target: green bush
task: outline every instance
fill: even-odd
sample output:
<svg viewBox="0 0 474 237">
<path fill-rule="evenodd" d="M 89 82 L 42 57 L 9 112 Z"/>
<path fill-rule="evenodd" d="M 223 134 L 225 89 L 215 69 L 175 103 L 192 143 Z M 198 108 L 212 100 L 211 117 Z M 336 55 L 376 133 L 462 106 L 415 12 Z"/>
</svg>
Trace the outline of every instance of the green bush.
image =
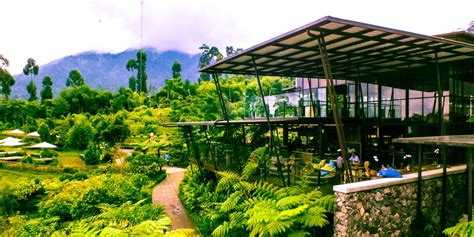
<svg viewBox="0 0 474 237">
<path fill-rule="evenodd" d="M 59 155 L 58 153 L 52 150 L 48 149 L 45 149 L 40 153 L 41 157 L 45 158 L 49 158 L 58 157 Z"/>
<path fill-rule="evenodd" d="M 127 157 L 127 160 L 129 172 L 137 174 L 143 174 L 149 177 L 154 179 L 160 176 L 164 172 L 161 168 L 165 165 L 166 161 L 156 153 L 146 154 L 140 153 L 135 151 L 132 156 Z"/>
<path fill-rule="evenodd" d="M 141 190 L 152 182 L 143 175 L 131 175 L 127 176 L 114 174 L 116 175 L 103 174 L 92 177 L 86 180 L 76 180 L 70 181 L 60 190 L 49 198 L 39 203 L 39 211 L 43 216 L 48 217 L 59 216 L 62 221 L 67 221 L 76 220 L 96 215 L 100 213 L 100 209 L 99 204 L 109 204 L 120 205 L 128 201 L 135 202 L 151 195 Z"/>
<path fill-rule="evenodd" d="M 100 158 L 102 154 L 100 149 L 98 146 L 90 145 L 85 152 L 84 156 L 81 157 L 86 164 L 87 165 L 95 165 L 99 164 Z"/>
</svg>

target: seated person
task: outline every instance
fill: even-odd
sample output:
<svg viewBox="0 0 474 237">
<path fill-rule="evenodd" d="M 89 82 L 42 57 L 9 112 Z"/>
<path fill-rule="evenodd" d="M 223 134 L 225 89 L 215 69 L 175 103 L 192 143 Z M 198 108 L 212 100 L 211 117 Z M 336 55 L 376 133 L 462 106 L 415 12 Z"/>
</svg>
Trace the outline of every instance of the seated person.
<svg viewBox="0 0 474 237">
<path fill-rule="evenodd" d="M 353 164 L 359 164 L 360 162 L 360 160 L 358 156 L 357 155 L 355 150 L 352 150 L 351 153 L 351 157 L 350 155 L 349 161 Z"/>
<path fill-rule="evenodd" d="M 371 169 L 370 164 L 370 162 L 369 161 L 365 161 L 364 164 L 364 176 L 365 176 L 369 179 L 374 178 L 372 177 L 377 177 L 377 171 L 373 169 Z"/>
<path fill-rule="evenodd" d="M 320 172 L 321 177 L 323 177 L 330 173 L 331 171 L 333 172 L 336 166 L 335 165 L 334 161 L 332 159 L 329 164 L 325 164 L 324 166 L 320 166 L 321 168 L 321 174 Z M 325 161 L 324 159 L 323 161 Z"/>
</svg>

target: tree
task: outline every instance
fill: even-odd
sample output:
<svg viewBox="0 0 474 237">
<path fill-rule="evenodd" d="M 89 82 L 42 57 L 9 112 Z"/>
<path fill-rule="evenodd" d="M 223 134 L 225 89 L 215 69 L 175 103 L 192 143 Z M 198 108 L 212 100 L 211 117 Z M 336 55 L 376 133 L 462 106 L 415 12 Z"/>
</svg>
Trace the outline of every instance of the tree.
<svg viewBox="0 0 474 237">
<path fill-rule="evenodd" d="M 133 92 L 134 91 L 139 92 L 143 92 L 147 93 L 148 89 L 147 85 L 146 62 L 147 58 L 146 54 L 143 50 L 139 50 L 137 53 L 137 59 L 130 59 L 127 63 L 126 67 L 128 71 L 132 71 L 137 70 L 137 77 L 135 80 L 135 86 L 137 87 L 132 88 L 133 85 L 131 77 L 129 80 L 129 85 Z"/>
<path fill-rule="evenodd" d="M 239 52 L 243 51 L 243 49 L 242 48 L 238 48 L 234 50 L 233 46 L 227 46 L 226 49 L 226 56 L 228 57 Z"/>
<path fill-rule="evenodd" d="M 13 77 L 4 67 L 8 67 L 9 65 L 9 61 L 4 56 L 0 54 L 0 84 L 2 87 L 2 91 L 1 91 L 4 96 L 5 99 L 9 99 L 8 98 L 11 93 L 11 88 L 15 83 L 15 81 Z"/>
<path fill-rule="evenodd" d="M 38 99 L 37 94 L 37 89 L 35 84 L 33 80 L 31 80 L 29 84 L 28 84 L 26 88 L 28 93 L 30 94 L 30 96 L 28 100 L 29 101 L 36 101 Z"/>
<path fill-rule="evenodd" d="M 35 85 L 33 80 L 34 76 L 38 75 L 39 71 L 39 67 L 36 62 L 33 58 L 28 58 L 27 63 L 23 69 L 23 72 L 26 76 L 30 75 L 31 80 L 29 84 L 28 84 L 26 88 L 28 93 L 30 94 L 29 101 L 33 101 L 37 100 L 36 89 L 36 85 Z"/>
<path fill-rule="evenodd" d="M 85 84 L 84 79 L 80 72 L 76 69 L 75 69 L 71 71 L 70 72 L 66 82 L 66 86 L 69 87 L 76 87 L 81 86 Z"/>
<path fill-rule="evenodd" d="M 137 82 L 136 77 L 132 76 L 129 79 L 129 88 L 134 92 L 136 91 L 137 87 Z"/>
<path fill-rule="evenodd" d="M 43 79 L 42 84 L 42 89 L 40 94 L 41 96 L 41 101 L 43 102 L 47 99 L 52 99 L 53 95 L 52 89 L 52 85 L 53 83 L 51 77 L 47 76 L 46 75 Z"/>
<path fill-rule="evenodd" d="M 177 61 L 176 60 L 173 64 L 172 68 L 172 72 L 173 78 L 180 78 L 181 76 L 181 64 Z"/>
<path fill-rule="evenodd" d="M 134 72 L 134 70 L 138 68 L 137 60 L 133 59 L 129 59 L 126 66 L 127 70 L 132 72 L 133 74 Z M 133 92 L 137 91 L 137 81 L 136 77 L 132 76 L 129 79 L 129 87 Z"/>
<path fill-rule="evenodd" d="M 223 56 L 219 51 L 217 47 L 209 47 L 208 45 L 204 44 L 198 48 L 203 51 L 199 60 L 199 69 L 201 69 L 209 65 L 213 59 L 216 61 L 220 61 L 223 57 Z M 200 76 L 199 81 L 209 81 L 211 76 L 207 73 L 201 73 Z"/>
<path fill-rule="evenodd" d="M 137 91 L 138 92 L 142 92 L 147 93 L 148 91 L 147 82 L 146 63 L 147 57 L 146 53 L 142 50 L 139 50 L 137 53 L 137 70 L 138 68 L 137 76 L 137 80 L 139 88 Z"/>
</svg>

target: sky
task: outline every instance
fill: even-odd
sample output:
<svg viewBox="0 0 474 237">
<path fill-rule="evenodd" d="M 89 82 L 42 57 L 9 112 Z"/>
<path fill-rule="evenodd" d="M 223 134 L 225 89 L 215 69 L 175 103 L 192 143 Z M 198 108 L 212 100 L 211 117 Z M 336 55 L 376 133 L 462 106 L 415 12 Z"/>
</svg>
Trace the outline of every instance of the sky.
<svg viewBox="0 0 474 237">
<path fill-rule="evenodd" d="M 33 57 L 40 66 L 63 57 L 89 51 L 117 53 L 131 48 L 152 47 L 158 50 L 178 50 L 189 53 L 199 53 L 198 47 L 204 43 L 211 46 L 216 46 L 225 53 L 225 46 L 234 46 L 234 48 L 248 48 L 252 46 L 328 15 L 340 18 L 429 35 L 444 33 L 464 29 L 474 20 L 474 0 L 384 0 L 326 0 L 241 0 L 237 1 L 225 0 L 0 0 L 0 14 L 2 18 L 0 41 L 0 51 L 10 62 L 9 71 L 13 74 L 21 73 L 28 58 Z M 143 15 L 141 13 L 143 1 Z"/>
</svg>

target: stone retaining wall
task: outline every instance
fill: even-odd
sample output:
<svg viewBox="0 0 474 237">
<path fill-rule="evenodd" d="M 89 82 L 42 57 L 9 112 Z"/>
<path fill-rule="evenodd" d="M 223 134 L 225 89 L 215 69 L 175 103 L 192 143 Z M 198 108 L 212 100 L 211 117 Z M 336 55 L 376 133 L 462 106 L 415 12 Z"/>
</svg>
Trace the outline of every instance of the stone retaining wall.
<svg viewBox="0 0 474 237">
<path fill-rule="evenodd" d="M 359 190 L 355 187 L 348 191 L 339 192 L 336 190 L 342 190 L 335 187 L 335 192 L 336 200 L 335 204 L 334 231 L 335 236 L 407 236 L 414 233 L 413 227 L 411 226 L 415 219 L 416 214 L 417 194 L 417 186 L 416 181 L 410 180 L 399 179 L 399 184 L 385 186 L 378 184 L 372 189 L 363 188 Z M 442 178 L 435 174 L 434 177 L 424 177 L 422 189 L 422 211 L 431 227 L 437 232 L 440 227 L 441 203 L 442 197 L 441 193 L 442 185 Z M 448 173 L 447 190 L 447 227 L 451 226 L 457 223 L 459 218 L 461 218 L 463 213 L 465 200 L 466 175 L 459 172 L 454 172 Z M 366 185 L 370 186 L 373 181 L 366 181 Z"/>
</svg>

